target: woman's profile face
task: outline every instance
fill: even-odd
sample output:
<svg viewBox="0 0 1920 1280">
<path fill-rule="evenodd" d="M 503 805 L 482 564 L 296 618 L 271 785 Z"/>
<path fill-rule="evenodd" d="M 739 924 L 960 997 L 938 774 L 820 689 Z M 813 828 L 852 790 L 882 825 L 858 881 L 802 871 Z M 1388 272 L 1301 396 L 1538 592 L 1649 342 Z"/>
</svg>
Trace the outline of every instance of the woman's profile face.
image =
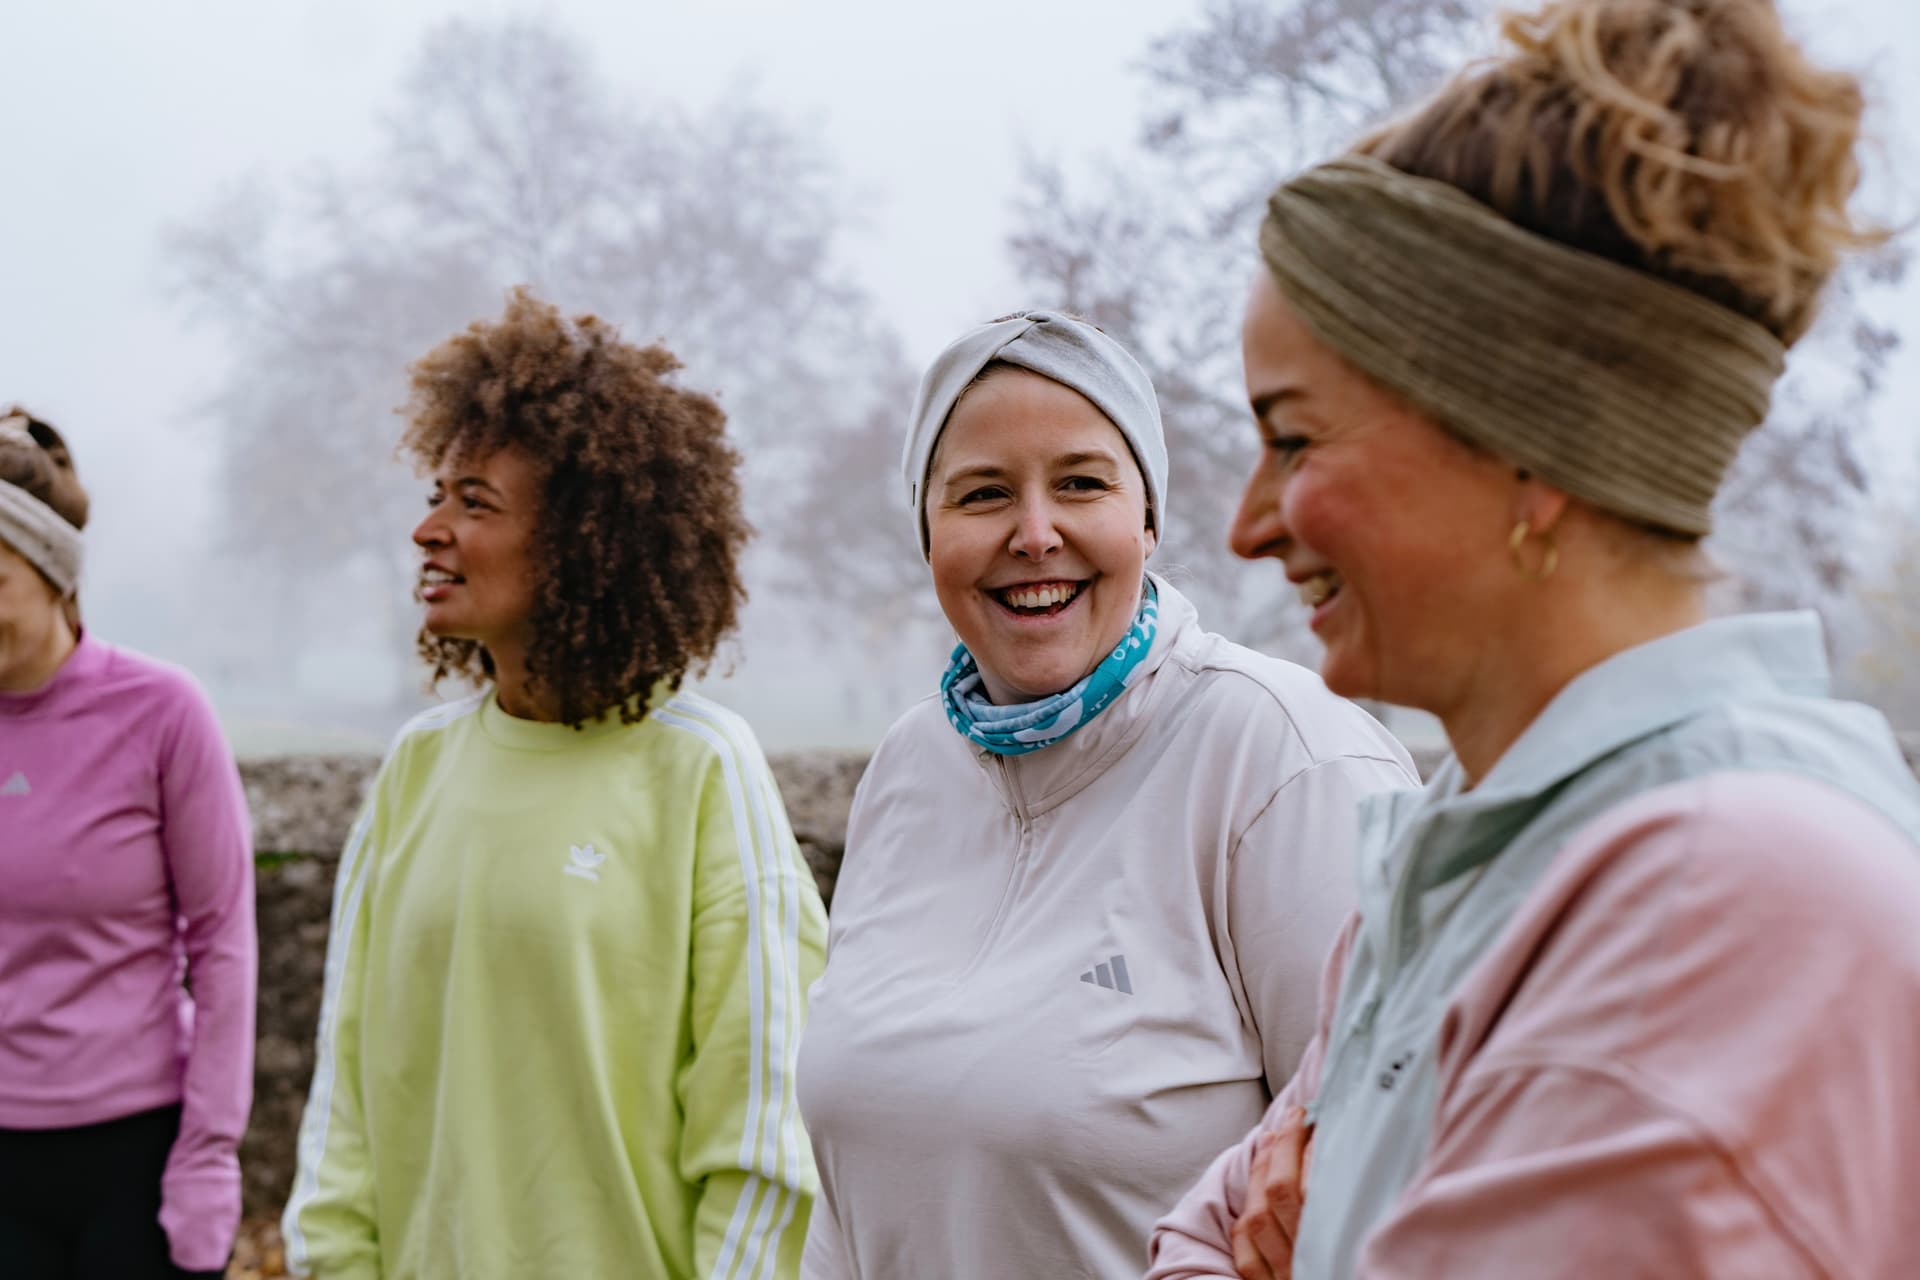
<svg viewBox="0 0 1920 1280">
<path fill-rule="evenodd" d="M 532 552 L 540 497 L 540 476 L 534 463 L 518 450 L 506 447 L 483 457 L 449 458 L 432 474 L 427 513 L 411 535 L 423 556 L 415 594 L 425 607 L 423 627 L 437 637 L 475 641 L 492 650 L 529 642 L 537 579 Z"/>
<path fill-rule="evenodd" d="M 1467 689 L 1480 651 L 1477 639 L 1493 626 L 1514 579 L 1505 544 L 1512 524 L 1513 468 L 1469 447 L 1353 367 L 1319 339 L 1262 268 L 1244 313 L 1243 348 L 1247 391 L 1263 446 L 1230 531 L 1230 545 L 1242 558 L 1278 558 L 1312 612 L 1311 627 L 1326 647 L 1322 676 L 1334 692 L 1442 712 Z"/>
<path fill-rule="evenodd" d="M 1146 560 L 1155 543 L 1148 529 L 1145 482 L 1124 437 L 1099 409 L 1077 391 L 1030 371 L 1005 368 L 965 392 L 949 418 L 929 469 L 927 513 L 930 562 L 937 596 L 950 623 L 979 665 L 988 694 L 996 703 L 1029 701 L 1065 690 L 1090 673 L 1128 631 L 1138 607 Z"/>
<path fill-rule="evenodd" d="M 0 541 L 0 690 L 23 692 L 39 684 L 46 655 L 53 649 L 55 635 L 65 624 L 63 599 L 52 585 L 30 562 Z"/>
</svg>

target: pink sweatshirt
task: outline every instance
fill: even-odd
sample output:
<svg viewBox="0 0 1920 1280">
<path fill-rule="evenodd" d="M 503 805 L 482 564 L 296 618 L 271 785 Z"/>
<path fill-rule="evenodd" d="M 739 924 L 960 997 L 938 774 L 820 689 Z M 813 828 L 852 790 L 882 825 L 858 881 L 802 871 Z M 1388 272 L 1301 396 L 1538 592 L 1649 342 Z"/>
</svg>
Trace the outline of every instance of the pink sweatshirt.
<svg viewBox="0 0 1920 1280">
<path fill-rule="evenodd" d="M 161 1218 L 176 1265 L 195 1271 L 224 1266 L 237 1226 L 241 1201 L 237 1149 L 250 1107 L 256 968 L 250 826 L 236 768 L 209 704 L 188 674 L 85 635 L 51 682 L 30 694 L 0 694 L 0 1128 L 45 1129 L 83 1126 L 175 1103 L 183 1105 L 181 1129 L 163 1177 Z"/>
<path fill-rule="evenodd" d="M 1374 1279 L 1434 1276 L 1732 1276 L 1864 1278 L 1920 1276 L 1920 1241 L 1911 1206 L 1920 1181 L 1920 860 L 1911 841 L 1863 802 L 1804 776 L 1721 773 L 1660 787 L 1618 807 L 1575 835 L 1447 1005 L 1440 1030 L 1432 1133 L 1411 1181 L 1362 1244 L 1353 1274 Z M 1224 1153 L 1155 1232 L 1150 1280 L 1234 1277 L 1229 1234 L 1244 1201 L 1253 1136 Z M 1357 915 L 1333 949 L 1321 998 L 1321 1030 L 1262 1127 L 1321 1090 L 1325 1041 Z"/>
</svg>

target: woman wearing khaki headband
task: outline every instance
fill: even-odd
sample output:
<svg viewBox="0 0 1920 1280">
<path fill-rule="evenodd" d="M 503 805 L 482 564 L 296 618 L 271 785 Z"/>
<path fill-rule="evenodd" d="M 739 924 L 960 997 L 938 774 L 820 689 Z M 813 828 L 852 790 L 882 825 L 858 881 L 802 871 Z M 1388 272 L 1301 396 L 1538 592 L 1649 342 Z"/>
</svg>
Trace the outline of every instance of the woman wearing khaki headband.
<svg viewBox="0 0 1920 1280">
<path fill-rule="evenodd" d="M 250 826 L 234 761 L 207 698 L 186 672 L 100 639 L 77 624 L 87 499 L 62 436 L 46 422 L 12 409 L 0 415 L 0 1273 L 12 1280 L 102 1276 L 138 1280 L 223 1274 L 242 1208 L 237 1150 L 251 1097 L 256 952 Z"/>
<path fill-rule="evenodd" d="M 1707 618 L 1697 546 L 1719 484 L 1842 252 L 1871 239 L 1848 215 L 1861 99 L 1853 79 L 1809 65 L 1766 0 L 1565 0 L 1504 22 L 1507 49 L 1347 155 L 1288 181 L 1272 195 L 1244 331 L 1247 390 L 1265 447 L 1231 535 L 1241 555 L 1279 559 L 1311 607 L 1334 691 L 1428 709 L 1443 721 L 1454 751 L 1421 796 L 1388 797 L 1364 810 L 1359 907 L 1328 960 L 1317 1039 L 1259 1129 L 1223 1156 L 1155 1231 L 1151 1276 L 1887 1276 L 1920 1274 L 1920 1239 L 1906 1223 L 1920 1148 L 1920 792 L 1876 713 L 1828 698 L 1822 638 L 1811 614 Z"/>
</svg>

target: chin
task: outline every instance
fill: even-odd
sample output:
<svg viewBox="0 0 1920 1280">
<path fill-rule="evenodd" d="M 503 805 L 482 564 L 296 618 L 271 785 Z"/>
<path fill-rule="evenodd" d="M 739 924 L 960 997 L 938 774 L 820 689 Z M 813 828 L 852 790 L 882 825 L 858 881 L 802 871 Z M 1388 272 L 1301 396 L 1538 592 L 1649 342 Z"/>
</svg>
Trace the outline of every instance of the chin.
<svg viewBox="0 0 1920 1280">
<path fill-rule="evenodd" d="M 462 627 L 458 620 L 439 617 L 430 612 L 422 618 L 421 629 L 438 640 L 465 640 L 473 638 L 468 628 Z"/>
<path fill-rule="evenodd" d="M 1322 679 L 1329 691 L 1339 696 L 1350 699 L 1377 699 L 1379 694 L 1376 684 L 1363 673 L 1341 663 L 1330 655 L 1321 664 Z"/>
<path fill-rule="evenodd" d="M 1004 681 L 1021 701 L 1037 701 L 1065 691 L 1077 683 L 1083 676 L 1074 668 L 1063 667 L 1053 670 L 1017 672 L 1013 678 Z"/>
</svg>

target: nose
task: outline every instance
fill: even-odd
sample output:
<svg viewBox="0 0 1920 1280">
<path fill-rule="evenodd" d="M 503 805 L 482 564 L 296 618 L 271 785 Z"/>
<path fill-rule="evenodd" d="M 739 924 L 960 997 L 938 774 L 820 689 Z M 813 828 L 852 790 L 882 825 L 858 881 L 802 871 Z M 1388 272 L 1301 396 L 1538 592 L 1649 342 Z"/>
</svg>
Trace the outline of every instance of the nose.
<svg viewBox="0 0 1920 1280">
<path fill-rule="evenodd" d="M 1043 499 L 1029 499 L 1021 504 L 1017 517 L 1017 523 L 1009 540 L 1008 549 L 1016 557 L 1038 561 L 1061 549 L 1063 540 L 1055 522 L 1055 513 L 1050 502 Z"/>
<path fill-rule="evenodd" d="M 1263 458 L 1250 475 L 1229 531 L 1229 547 L 1237 555 L 1248 560 L 1283 557 L 1290 542 L 1290 535 L 1283 516 L 1285 480 L 1279 469 Z"/>
<path fill-rule="evenodd" d="M 416 526 L 412 532 L 411 538 L 416 545 L 424 549 L 446 546 L 451 539 L 441 516 L 441 507 L 432 507 Z"/>
</svg>

